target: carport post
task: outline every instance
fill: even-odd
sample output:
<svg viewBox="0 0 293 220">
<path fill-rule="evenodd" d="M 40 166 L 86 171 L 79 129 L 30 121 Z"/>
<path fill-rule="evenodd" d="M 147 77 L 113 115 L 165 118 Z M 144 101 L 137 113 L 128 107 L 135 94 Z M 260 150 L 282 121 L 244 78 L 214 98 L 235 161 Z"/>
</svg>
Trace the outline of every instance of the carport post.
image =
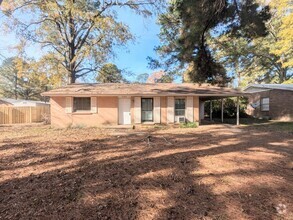
<svg viewBox="0 0 293 220">
<path fill-rule="evenodd" d="M 224 113 L 223 115 L 224 109 L 224 102 L 222 97 L 221 102 L 221 121 L 223 124 L 224 120 Z"/>
<path fill-rule="evenodd" d="M 212 115 L 213 111 L 212 106 L 212 100 L 210 100 L 210 121 L 212 121 Z"/>
<path fill-rule="evenodd" d="M 238 127 L 240 123 L 239 122 L 239 96 L 237 96 L 237 120 L 236 124 Z"/>
</svg>

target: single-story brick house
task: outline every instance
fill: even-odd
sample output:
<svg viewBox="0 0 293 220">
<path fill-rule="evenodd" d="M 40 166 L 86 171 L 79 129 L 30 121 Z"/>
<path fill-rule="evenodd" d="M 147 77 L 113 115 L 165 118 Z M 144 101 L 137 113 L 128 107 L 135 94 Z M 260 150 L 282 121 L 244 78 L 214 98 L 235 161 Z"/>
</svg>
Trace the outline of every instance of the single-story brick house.
<svg viewBox="0 0 293 220">
<path fill-rule="evenodd" d="M 51 125 L 59 127 L 65 127 L 71 125 L 82 125 L 89 126 L 112 125 L 151 124 L 171 124 L 185 121 L 192 122 L 200 122 L 200 108 L 205 100 L 219 98 L 223 97 L 242 96 L 242 92 L 238 90 L 224 87 L 218 87 L 205 84 L 200 85 L 191 83 L 177 84 L 172 83 L 122 84 L 106 83 L 104 84 L 73 84 L 43 93 L 42 96 L 50 96 L 51 112 Z"/>
<path fill-rule="evenodd" d="M 247 86 L 244 90 L 249 96 L 249 104 L 247 108 L 247 113 L 252 116 L 258 118 L 265 118 L 277 120 L 293 121 L 293 84 L 255 84 Z"/>
</svg>

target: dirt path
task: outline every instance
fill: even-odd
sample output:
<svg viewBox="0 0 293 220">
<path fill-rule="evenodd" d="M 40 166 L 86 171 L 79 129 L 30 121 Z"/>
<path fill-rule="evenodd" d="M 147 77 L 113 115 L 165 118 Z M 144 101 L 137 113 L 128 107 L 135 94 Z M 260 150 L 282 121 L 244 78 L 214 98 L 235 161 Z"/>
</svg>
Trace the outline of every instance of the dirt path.
<svg viewBox="0 0 293 220">
<path fill-rule="evenodd" d="M 94 128 L 60 130 L 52 129 L 48 126 L 18 127 L 0 127 L 0 219 L 164 219 L 293 219 L 293 135 L 291 131 L 280 131 L 262 126 L 258 127 L 239 127 L 220 125 L 209 125 L 194 129 L 180 129 L 176 128 L 144 130 L 106 130 Z"/>
</svg>

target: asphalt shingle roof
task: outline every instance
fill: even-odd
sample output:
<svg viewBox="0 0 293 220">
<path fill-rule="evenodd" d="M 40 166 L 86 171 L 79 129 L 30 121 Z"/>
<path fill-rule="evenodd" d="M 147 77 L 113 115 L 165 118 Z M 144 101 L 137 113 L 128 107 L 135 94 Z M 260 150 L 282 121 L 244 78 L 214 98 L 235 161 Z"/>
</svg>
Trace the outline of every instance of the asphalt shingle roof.
<svg viewBox="0 0 293 220">
<path fill-rule="evenodd" d="M 180 84 L 170 83 L 152 83 L 140 84 L 136 83 L 132 84 L 112 83 L 94 84 L 84 84 L 72 84 L 62 87 L 46 92 L 42 93 L 43 96 L 71 96 L 78 95 L 82 96 L 89 95 L 99 95 L 112 96 L 127 95 L 172 95 L 176 96 L 181 95 L 195 95 L 204 96 L 208 95 L 235 96 L 240 96 L 245 94 L 239 90 L 225 87 L 212 86 L 208 84 L 202 84 L 184 83 Z"/>
</svg>

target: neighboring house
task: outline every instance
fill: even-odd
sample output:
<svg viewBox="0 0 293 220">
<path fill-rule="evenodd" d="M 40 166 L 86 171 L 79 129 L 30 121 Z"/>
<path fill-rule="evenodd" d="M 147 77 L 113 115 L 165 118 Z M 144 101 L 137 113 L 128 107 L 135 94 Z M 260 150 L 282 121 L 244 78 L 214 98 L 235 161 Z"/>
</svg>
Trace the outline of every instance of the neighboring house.
<svg viewBox="0 0 293 220">
<path fill-rule="evenodd" d="M 293 84 L 254 84 L 245 88 L 243 91 L 250 94 L 249 99 L 249 104 L 247 108 L 247 113 L 252 116 L 258 118 L 265 118 L 277 120 L 293 121 Z"/>
<path fill-rule="evenodd" d="M 72 125 L 99 126 L 100 125 L 121 125 L 140 124 L 144 123 L 149 124 L 164 124 L 181 122 L 185 120 L 191 122 L 196 122 L 200 121 L 199 106 L 203 100 L 235 96 L 241 96 L 244 94 L 238 90 L 221 87 L 216 87 L 208 85 L 186 84 L 161 83 L 155 84 L 115 84 L 107 83 L 105 84 L 73 84 L 46 92 L 41 95 L 50 97 L 51 111 L 51 125 L 59 127 L 64 127 Z"/>
<path fill-rule="evenodd" d="M 0 98 L 0 107 L 2 106 L 6 106 L 23 107 L 27 107 L 42 106 L 46 106 L 50 104 L 48 103 L 43 102 L 39 101 L 25 100 L 18 99 L 4 98 Z"/>
</svg>

